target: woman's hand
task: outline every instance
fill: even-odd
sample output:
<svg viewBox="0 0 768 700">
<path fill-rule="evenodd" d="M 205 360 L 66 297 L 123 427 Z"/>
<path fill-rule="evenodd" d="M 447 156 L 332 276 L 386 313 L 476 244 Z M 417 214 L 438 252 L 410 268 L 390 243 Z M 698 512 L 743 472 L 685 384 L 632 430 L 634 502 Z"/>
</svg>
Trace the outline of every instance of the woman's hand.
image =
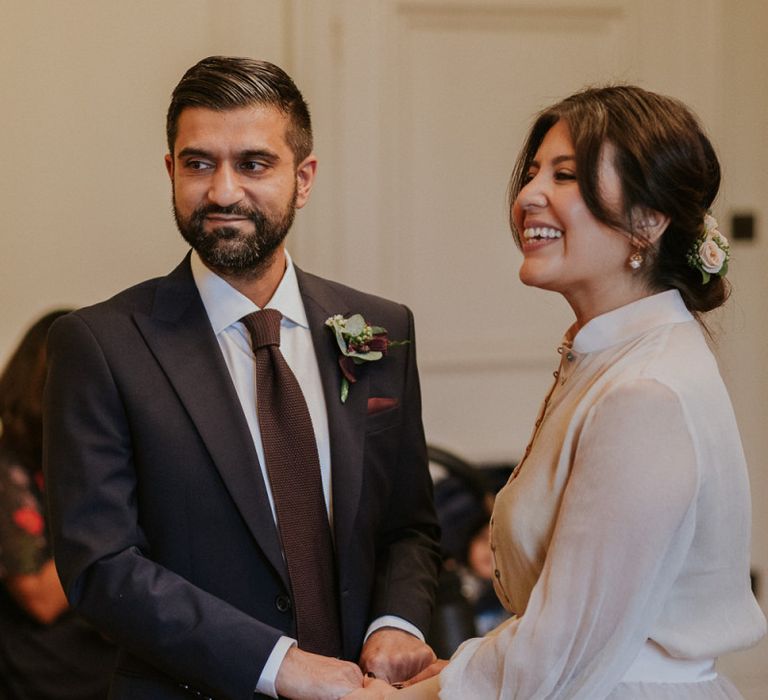
<svg viewBox="0 0 768 700">
<path fill-rule="evenodd" d="M 448 664 L 447 660 L 438 659 L 419 673 L 408 680 L 405 684 L 405 686 L 409 686 L 437 675 L 441 672 L 444 667 Z"/>
<path fill-rule="evenodd" d="M 366 676 L 363 680 L 363 688 L 356 690 L 348 695 L 344 696 L 344 700 L 382 700 L 391 696 L 392 694 L 398 692 L 395 688 L 384 681 Z"/>
<path fill-rule="evenodd" d="M 4 581 L 6 588 L 21 608 L 43 625 L 52 624 L 69 606 L 57 574 L 53 560 L 46 561 L 37 573 L 11 576 Z"/>
</svg>

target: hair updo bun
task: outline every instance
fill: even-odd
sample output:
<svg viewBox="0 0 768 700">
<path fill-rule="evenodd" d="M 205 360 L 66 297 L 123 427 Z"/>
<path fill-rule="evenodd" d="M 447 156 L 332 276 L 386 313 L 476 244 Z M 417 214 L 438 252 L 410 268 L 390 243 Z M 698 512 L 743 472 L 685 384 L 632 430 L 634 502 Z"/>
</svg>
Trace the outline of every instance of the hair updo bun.
<svg viewBox="0 0 768 700">
<path fill-rule="evenodd" d="M 632 212 L 653 210 L 669 217 L 669 225 L 661 237 L 656 254 L 647 254 L 646 277 L 653 290 L 678 289 L 688 309 L 695 314 L 712 310 L 723 304 L 729 296 L 730 286 L 723 277 L 712 275 L 708 283 L 703 284 L 701 272 L 688 264 L 687 255 L 704 230 L 704 217 L 714 201 L 720 186 L 720 166 L 713 147 L 694 114 L 681 101 L 632 86 L 609 86 L 581 91 L 541 112 L 536 119 L 516 163 L 510 183 L 510 220 L 512 205 L 522 187 L 531 162 L 550 128 L 561 119 L 569 129 L 577 164 L 576 175 L 581 194 L 590 211 L 599 221 L 628 233 L 640 241 L 644 237 L 634 226 Z M 622 211 L 611 211 L 601 199 L 598 176 L 602 147 L 608 141 L 615 149 L 614 165 L 621 184 L 623 202 Z M 513 229 L 519 244 L 519 234 Z"/>
</svg>

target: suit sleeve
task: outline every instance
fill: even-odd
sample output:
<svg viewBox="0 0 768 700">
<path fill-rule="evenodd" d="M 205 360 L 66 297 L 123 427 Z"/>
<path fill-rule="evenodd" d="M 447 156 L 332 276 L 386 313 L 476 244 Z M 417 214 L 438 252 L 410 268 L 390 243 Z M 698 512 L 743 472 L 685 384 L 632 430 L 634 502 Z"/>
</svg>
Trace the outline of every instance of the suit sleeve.
<svg viewBox="0 0 768 700">
<path fill-rule="evenodd" d="M 413 314 L 406 308 L 409 343 L 401 348 L 406 350 L 405 375 L 403 398 L 404 412 L 397 459 L 392 476 L 393 489 L 389 501 L 389 511 L 386 521 L 387 525 L 379 535 L 376 561 L 377 567 L 370 620 L 387 615 L 395 615 L 412 623 L 425 634 L 428 630 L 436 591 L 437 574 L 440 562 L 439 533 L 433 502 L 432 483 L 428 468 L 427 453 L 421 415 L 421 399 L 416 359 Z"/>
<path fill-rule="evenodd" d="M 153 561 L 138 515 L 137 498 L 137 474 L 133 456 L 131 423 L 102 347 L 85 320 L 75 313 L 60 319 L 51 330 L 48 349 L 49 367 L 44 413 L 44 453 L 51 528 L 56 564 L 70 603 L 82 615 L 127 650 L 185 684 L 220 698 L 252 698 L 261 669 L 281 634 Z"/>
</svg>

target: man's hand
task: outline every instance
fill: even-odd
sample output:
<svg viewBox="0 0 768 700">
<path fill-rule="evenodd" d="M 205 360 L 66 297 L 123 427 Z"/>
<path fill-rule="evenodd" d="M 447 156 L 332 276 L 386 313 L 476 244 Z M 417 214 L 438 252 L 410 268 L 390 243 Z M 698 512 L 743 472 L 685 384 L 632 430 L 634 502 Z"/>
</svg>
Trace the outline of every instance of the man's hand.
<svg viewBox="0 0 768 700">
<path fill-rule="evenodd" d="M 353 663 L 302 651 L 295 646 L 289 650 L 280 666 L 275 684 L 279 696 L 296 700 L 310 699 L 315 700 L 336 700 L 362 687 L 363 677 L 360 668 Z"/>
<path fill-rule="evenodd" d="M 360 658 L 360 666 L 364 672 L 374 674 L 376 678 L 392 683 L 405 681 L 413 677 L 436 660 L 436 656 L 430 647 L 414 636 L 405 631 L 389 627 L 385 627 L 377 630 L 370 636 L 363 647 Z"/>
</svg>

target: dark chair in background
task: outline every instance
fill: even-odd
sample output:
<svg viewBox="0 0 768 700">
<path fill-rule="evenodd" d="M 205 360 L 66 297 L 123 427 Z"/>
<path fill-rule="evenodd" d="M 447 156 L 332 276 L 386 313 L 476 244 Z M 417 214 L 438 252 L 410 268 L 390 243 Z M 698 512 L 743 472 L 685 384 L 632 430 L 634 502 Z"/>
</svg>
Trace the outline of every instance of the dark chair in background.
<svg viewBox="0 0 768 700">
<path fill-rule="evenodd" d="M 427 640 L 439 658 L 448 658 L 465 639 L 484 634 L 507 616 L 497 600 L 491 582 L 491 556 L 487 540 L 487 529 L 495 494 L 506 481 L 514 465 L 510 464 L 481 465 L 472 463 L 447 450 L 429 445 L 428 452 L 435 489 L 435 505 L 442 530 L 441 547 L 443 555 L 443 564 L 440 575 L 435 611 Z"/>
</svg>

